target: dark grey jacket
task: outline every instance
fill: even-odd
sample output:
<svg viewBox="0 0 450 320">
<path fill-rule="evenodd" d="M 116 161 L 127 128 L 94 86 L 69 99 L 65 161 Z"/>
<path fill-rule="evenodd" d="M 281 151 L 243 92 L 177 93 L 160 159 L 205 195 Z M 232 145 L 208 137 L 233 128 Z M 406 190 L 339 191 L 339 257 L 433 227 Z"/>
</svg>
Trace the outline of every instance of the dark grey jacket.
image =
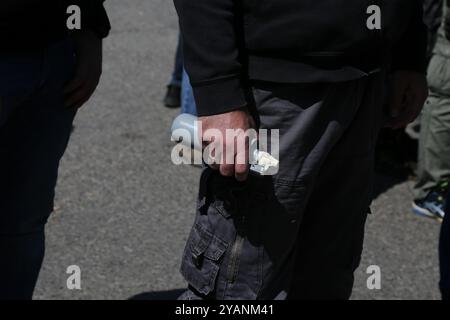
<svg viewBox="0 0 450 320">
<path fill-rule="evenodd" d="M 354 69 L 369 72 L 382 65 L 385 57 L 390 60 L 393 68 L 426 72 L 426 28 L 423 22 L 422 0 L 199 0 L 175 0 L 184 40 L 184 52 L 185 64 L 193 86 L 199 116 L 223 113 L 246 106 L 247 79 L 277 82 L 319 82 L 346 81 L 359 74 Z M 368 8 L 376 3 L 382 10 L 383 30 L 372 30 L 367 27 Z"/>
</svg>

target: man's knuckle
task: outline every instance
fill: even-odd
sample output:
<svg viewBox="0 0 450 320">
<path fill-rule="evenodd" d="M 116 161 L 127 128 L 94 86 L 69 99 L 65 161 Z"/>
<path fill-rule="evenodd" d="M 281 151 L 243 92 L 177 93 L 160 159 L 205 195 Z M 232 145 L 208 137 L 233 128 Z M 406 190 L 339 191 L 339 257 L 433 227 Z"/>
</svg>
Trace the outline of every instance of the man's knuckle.
<svg viewBox="0 0 450 320">
<path fill-rule="evenodd" d="M 221 165 L 220 168 L 221 175 L 222 174 L 226 176 L 230 176 L 233 175 L 234 171 L 232 166 L 228 165 Z"/>
<path fill-rule="evenodd" d="M 247 171 L 247 166 L 239 165 L 238 167 L 237 165 L 235 170 L 237 174 L 245 174 Z"/>
</svg>

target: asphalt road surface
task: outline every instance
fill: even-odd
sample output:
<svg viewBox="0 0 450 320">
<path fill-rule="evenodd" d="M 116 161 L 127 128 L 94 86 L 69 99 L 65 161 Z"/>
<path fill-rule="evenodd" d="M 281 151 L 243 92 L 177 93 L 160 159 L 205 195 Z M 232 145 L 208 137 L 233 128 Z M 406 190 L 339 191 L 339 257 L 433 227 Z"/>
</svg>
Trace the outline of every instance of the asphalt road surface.
<svg viewBox="0 0 450 320">
<path fill-rule="evenodd" d="M 169 127 L 178 110 L 165 109 L 161 102 L 172 68 L 178 30 L 175 12 L 171 1 L 165 0 L 107 0 L 107 6 L 114 29 L 105 44 L 104 72 L 101 84 L 95 96 L 79 113 L 70 146 L 62 162 L 57 193 L 56 210 L 48 225 L 47 254 L 35 295 L 35 299 L 125 299 L 133 298 L 151 299 L 172 298 L 186 285 L 178 272 L 182 250 L 194 216 L 194 203 L 200 169 L 188 166 L 176 167 L 170 161 L 171 143 L 169 137 Z M 368 221 L 364 257 L 357 275 L 353 299 L 439 299 L 438 276 L 437 242 L 440 225 L 434 221 L 416 217 L 410 213 L 411 182 L 395 181 L 389 178 L 381 178 L 378 185 L 379 193 L 374 203 L 373 214 Z M 81 268 L 81 290 L 68 290 L 66 283 L 68 276 L 66 270 L 72 264 Z M 370 265 L 380 266 L 381 274 L 381 290 L 368 290 L 366 282 L 369 276 L 366 272 Z"/>
</svg>

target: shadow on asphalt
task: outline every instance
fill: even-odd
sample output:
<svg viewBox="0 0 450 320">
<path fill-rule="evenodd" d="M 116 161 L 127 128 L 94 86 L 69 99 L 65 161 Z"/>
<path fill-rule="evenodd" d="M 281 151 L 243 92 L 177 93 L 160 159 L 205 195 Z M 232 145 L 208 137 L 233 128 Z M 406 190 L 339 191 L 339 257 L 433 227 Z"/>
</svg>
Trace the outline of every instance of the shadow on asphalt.
<svg viewBox="0 0 450 320">
<path fill-rule="evenodd" d="M 145 292 L 134 296 L 130 298 L 128 299 L 130 300 L 134 300 L 139 301 L 148 300 L 146 301 L 153 300 L 158 301 L 165 300 L 177 300 L 177 298 L 187 289 L 177 289 L 168 291 L 150 292 Z"/>
</svg>

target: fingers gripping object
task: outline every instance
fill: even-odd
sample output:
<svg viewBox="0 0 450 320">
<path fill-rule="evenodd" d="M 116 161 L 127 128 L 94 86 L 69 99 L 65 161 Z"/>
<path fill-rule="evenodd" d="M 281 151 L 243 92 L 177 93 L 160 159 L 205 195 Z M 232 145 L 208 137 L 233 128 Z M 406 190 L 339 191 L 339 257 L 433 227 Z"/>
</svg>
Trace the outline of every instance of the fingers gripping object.
<svg viewBox="0 0 450 320">
<path fill-rule="evenodd" d="M 171 130 L 171 137 L 172 141 L 183 144 L 187 147 L 201 151 L 202 149 L 202 144 L 199 138 L 198 124 L 199 122 L 197 117 L 189 114 L 180 114 L 173 122 Z M 259 150 L 257 148 L 258 141 L 255 139 L 249 143 L 250 164 L 250 171 L 255 174 L 260 175 L 274 175 L 278 172 L 279 164 L 279 160 L 274 157 L 267 152 Z"/>
</svg>

